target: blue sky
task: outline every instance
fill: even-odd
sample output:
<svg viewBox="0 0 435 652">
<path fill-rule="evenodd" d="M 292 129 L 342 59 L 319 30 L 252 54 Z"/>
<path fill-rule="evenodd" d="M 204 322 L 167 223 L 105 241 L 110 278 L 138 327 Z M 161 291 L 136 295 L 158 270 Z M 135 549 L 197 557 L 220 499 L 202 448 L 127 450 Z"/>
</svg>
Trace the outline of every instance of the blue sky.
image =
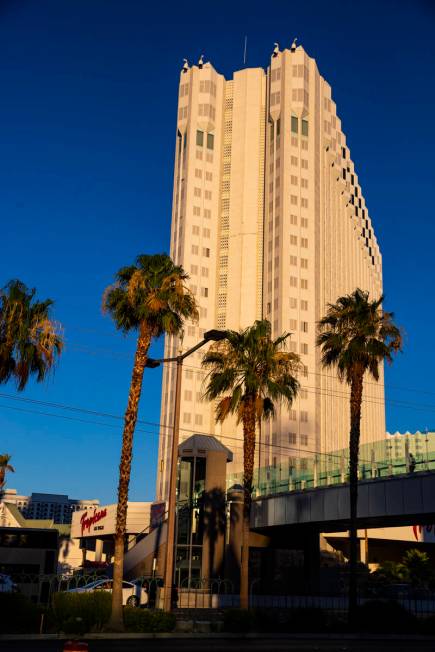
<svg viewBox="0 0 435 652">
<path fill-rule="evenodd" d="M 218 70 L 228 76 L 243 65 L 243 36 L 248 36 L 248 66 L 266 66 L 275 40 L 288 47 L 294 36 L 317 61 L 320 71 L 330 83 L 382 251 L 387 304 L 406 331 L 405 352 L 387 373 L 387 424 L 390 431 L 435 428 L 435 389 L 432 382 L 435 359 L 431 330 L 435 318 L 433 251 L 435 236 L 434 203 L 435 9 L 431 0 L 292 2 L 284 1 L 153 3 L 129 0 L 0 0 L 0 209 L 1 231 L 0 286 L 16 276 L 56 301 L 55 316 L 64 326 L 67 346 L 55 375 L 45 386 L 30 384 L 20 398 L 60 403 L 121 416 L 125 408 L 135 339 L 122 337 L 101 313 L 101 294 L 117 269 L 142 253 L 168 250 L 178 75 L 183 56 L 195 62 L 202 51 Z M 17 471 L 8 483 L 22 492 L 47 491 L 114 501 L 122 423 L 112 418 L 74 413 L 18 401 L 13 385 L 0 386 L 0 452 L 10 452 Z M 154 498 L 157 427 L 141 423 L 136 439 L 130 498 L 137 500 Z M 152 424 L 159 421 L 160 371 L 147 371 L 139 418 Z"/>
</svg>

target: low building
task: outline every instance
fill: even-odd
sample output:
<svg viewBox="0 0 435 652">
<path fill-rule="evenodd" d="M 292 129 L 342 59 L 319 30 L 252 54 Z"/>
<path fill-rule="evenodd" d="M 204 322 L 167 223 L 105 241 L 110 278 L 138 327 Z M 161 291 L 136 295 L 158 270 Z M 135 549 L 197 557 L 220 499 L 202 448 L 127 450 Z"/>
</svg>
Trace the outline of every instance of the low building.
<svg viewBox="0 0 435 652">
<path fill-rule="evenodd" d="M 68 495 L 47 493 L 37 493 L 33 492 L 30 496 L 18 495 L 16 489 L 5 489 L 2 500 L 10 504 L 15 504 L 24 517 L 28 519 L 52 519 L 55 523 L 64 524 L 70 524 L 72 519 L 72 514 L 76 511 L 95 508 L 99 506 L 99 500 L 95 499 L 77 499 L 69 498 Z"/>
<path fill-rule="evenodd" d="M 87 568 L 109 566 L 113 557 L 114 539 L 116 520 L 117 504 L 100 506 L 73 513 L 71 529 L 71 539 L 74 546 L 78 546 L 82 553 L 81 566 Z M 127 510 L 126 547 L 141 534 L 145 536 L 149 531 L 151 506 L 151 502 L 129 502 Z"/>
</svg>

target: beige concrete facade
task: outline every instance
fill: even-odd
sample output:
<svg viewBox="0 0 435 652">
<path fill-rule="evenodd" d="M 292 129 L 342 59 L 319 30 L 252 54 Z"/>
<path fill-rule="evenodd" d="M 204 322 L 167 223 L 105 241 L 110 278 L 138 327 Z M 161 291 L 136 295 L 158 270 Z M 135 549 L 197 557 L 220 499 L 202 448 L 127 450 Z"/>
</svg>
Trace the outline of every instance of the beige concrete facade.
<svg viewBox="0 0 435 652">
<path fill-rule="evenodd" d="M 360 286 L 376 298 L 382 293 L 382 263 L 379 249 L 328 84 L 320 75 L 315 61 L 300 47 L 276 52 L 267 68 L 237 70 L 229 82 L 207 62 L 203 67 L 193 66 L 180 74 L 171 241 L 171 256 L 186 269 L 200 306 L 199 324 L 186 324 L 183 342 L 167 339 L 165 346 L 166 356 L 193 346 L 209 328 L 244 328 L 263 316 L 271 321 L 275 337 L 285 331 L 292 332 L 290 347 L 300 354 L 304 368 L 301 378 L 302 390 L 292 410 L 281 410 L 273 423 L 264 424 L 258 448 L 258 462 L 261 466 L 294 464 L 294 458 L 343 448 L 347 444 L 349 428 L 348 393 L 331 372 L 322 371 L 315 343 L 316 323 L 324 313 L 327 304 Z M 181 397 L 181 440 L 196 432 L 213 434 L 235 453 L 228 473 L 242 469 L 241 431 L 232 420 L 220 426 L 214 424 L 214 407 L 201 400 L 204 375 L 200 367 L 202 354 L 201 350 L 186 360 Z M 165 368 L 163 380 L 157 494 L 158 500 L 166 497 L 176 369 Z M 385 438 L 383 376 L 378 384 L 368 383 L 363 407 L 362 442 Z"/>
</svg>

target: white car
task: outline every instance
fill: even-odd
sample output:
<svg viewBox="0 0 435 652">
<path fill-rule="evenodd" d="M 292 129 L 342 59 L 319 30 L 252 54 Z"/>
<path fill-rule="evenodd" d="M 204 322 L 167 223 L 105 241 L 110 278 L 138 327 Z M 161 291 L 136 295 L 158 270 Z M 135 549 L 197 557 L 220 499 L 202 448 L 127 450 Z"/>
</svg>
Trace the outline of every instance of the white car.
<svg viewBox="0 0 435 652">
<path fill-rule="evenodd" d="M 1 573 L 0 574 L 0 593 L 14 593 L 18 591 L 18 587 L 17 586 L 8 575 Z"/>
<path fill-rule="evenodd" d="M 127 581 L 122 581 L 122 587 L 123 605 L 126 605 L 135 607 L 148 605 L 148 595 L 145 589 L 137 585 Z M 112 592 L 113 579 L 100 579 L 92 582 L 82 587 L 71 589 L 67 592 L 73 592 L 78 593 L 98 591 L 103 591 Z"/>
</svg>

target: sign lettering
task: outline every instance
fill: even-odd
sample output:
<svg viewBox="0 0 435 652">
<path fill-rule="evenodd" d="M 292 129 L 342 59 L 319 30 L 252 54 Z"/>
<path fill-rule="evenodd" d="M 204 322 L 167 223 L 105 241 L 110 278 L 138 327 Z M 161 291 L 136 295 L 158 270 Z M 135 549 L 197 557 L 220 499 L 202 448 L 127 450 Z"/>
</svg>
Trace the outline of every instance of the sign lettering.
<svg viewBox="0 0 435 652">
<path fill-rule="evenodd" d="M 82 537 L 86 529 L 90 533 L 91 526 L 95 525 L 97 523 L 104 518 L 107 514 L 106 507 L 98 512 L 95 508 L 93 514 L 88 516 L 88 512 L 86 510 L 81 517 L 80 521 L 81 527 L 81 531 Z M 103 529 L 102 525 L 97 529 Z"/>
</svg>

